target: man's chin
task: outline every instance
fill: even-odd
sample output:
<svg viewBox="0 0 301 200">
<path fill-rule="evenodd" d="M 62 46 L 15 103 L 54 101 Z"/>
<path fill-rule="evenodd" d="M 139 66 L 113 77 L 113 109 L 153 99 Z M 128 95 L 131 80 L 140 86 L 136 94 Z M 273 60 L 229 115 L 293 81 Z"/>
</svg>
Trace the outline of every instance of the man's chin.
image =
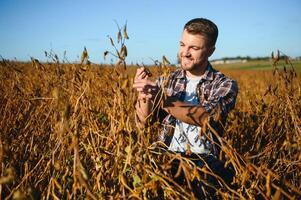
<svg viewBox="0 0 301 200">
<path fill-rule="evenodd" d="M 184 70 L 187 70 L 192 68 L 192 66 L 191 65 L 183 64 L 181 65 Z"/>
</svg>

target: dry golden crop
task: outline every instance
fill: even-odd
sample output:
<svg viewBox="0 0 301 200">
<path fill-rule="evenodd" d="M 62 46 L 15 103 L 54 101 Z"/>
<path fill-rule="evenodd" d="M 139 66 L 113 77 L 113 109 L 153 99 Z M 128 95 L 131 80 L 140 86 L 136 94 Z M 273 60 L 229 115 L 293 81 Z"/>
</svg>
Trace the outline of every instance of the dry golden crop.
<svg viewBox="0 0 301 200">
<path fill-rule="evenodd" d="M 134 104 L 137 96 L 132 88 L 135 66 L 123 67 L 96 66 L 89 62 L 80 64 L 41 63 L 33 58 L 32 63 L 20 63 L 3 60 L 0 67 L 0 187 L 1 199 L 156 199 L 192 199 L 189 182 L 198 177 L 197 169 L 206 173 L 210 173 L 207 168 L 198 169 L 187 159 L 182 158 L 182 168 L 188 178 L 186 184 L 181 186 L 174 182 L 169 172 L 169 163 L 176 155 L 156 151 L 153 144 L 159 134 L 156 126 L 138 131 L 134 121 Z M 216 192 L 221 199 L 301 199 L 301 97 L 300 78 L 288 64 L 288 69 L 261 72 L 249 71 L 222 71 L 239 82 L 239 94 L 236 107 L 229 116 L 225 129 L 221 156 L 234 166 L 236 173 L 232 186 L 224 186 Z M 159 72 L 158 67 L 150 67 L 155 78 Z"/>
</svg>

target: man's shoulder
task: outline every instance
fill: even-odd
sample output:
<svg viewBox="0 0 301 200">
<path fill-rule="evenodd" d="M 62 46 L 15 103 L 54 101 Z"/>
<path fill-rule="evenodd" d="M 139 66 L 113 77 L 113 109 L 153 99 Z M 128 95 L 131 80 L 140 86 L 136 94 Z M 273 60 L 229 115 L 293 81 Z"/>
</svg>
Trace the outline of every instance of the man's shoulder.
<svg viewBox="0 0 301 200">
<path fill-rule="evenodd" d="M 221 72 L 220 71 L 213 68 L 211 68 L 212 76 L 212 80 L 215 82 L 234 82 L 236 85 L 236 81 L 230 77 Z"/>
<path fill-rule="evenodd" d="M 212 79 L 209 84 L 213 86 L 212 89 L 216 90 L 220 90 L 221 89 L 224 91 L 230 91 L 234 93 L 236 95 L 234 95 L 235 97 L 238 92 L 238 85 L 237 81 L 228 76 L 221 72 L 217 70 L 212 68 Z"/>
</svg>

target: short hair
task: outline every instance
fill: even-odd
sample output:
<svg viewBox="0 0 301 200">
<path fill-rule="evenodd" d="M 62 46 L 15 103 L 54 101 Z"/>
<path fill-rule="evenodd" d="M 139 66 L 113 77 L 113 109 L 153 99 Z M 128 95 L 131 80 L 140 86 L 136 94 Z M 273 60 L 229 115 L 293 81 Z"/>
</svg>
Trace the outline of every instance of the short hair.
<svg viewBox="0 0 301 200">
<path fill-rule="evenodd" d="M 196 34 L 200 34 L 206 36 L 208 40 L 210 46 L 215 46 L 217 40 L 218 34 L 218 29 L 216 24 L 209 20 L 204 18 L 196 18 L 187 22 L 184 27 L 184 31 L 185 29 L 189 32 L 187 33 Z"/>
</svg>

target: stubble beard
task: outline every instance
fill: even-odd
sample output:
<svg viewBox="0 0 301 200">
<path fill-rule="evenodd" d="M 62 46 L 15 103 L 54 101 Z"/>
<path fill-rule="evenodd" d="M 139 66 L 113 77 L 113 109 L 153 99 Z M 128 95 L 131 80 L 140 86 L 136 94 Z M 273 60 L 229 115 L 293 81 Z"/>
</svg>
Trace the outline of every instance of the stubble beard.
<svg viewBox="0 0 301 200">
<path fill-rule="evenodd" d="M 201 63 L 195 63 L 193 59 L 185 58 L 187 59 L 186 61 L 182 58 L 180 58 L 180 62 L 181 66 L 182 69 L 191 73 L 192 74 L 199 74 L 200 72 L 202 73 L 205 71 L 204 67 L 206 68 L 207 65 L 203 67 L 202 68 Z"/>
<path fill-rule="evenodd" d="M 181 58 L 180 62 L 181 64 L 181 68 L 186 71 L 194 71 L 197 67 L 197 66 L 193 61 L 192 59 L 186 58 Z"/>
</svg>

